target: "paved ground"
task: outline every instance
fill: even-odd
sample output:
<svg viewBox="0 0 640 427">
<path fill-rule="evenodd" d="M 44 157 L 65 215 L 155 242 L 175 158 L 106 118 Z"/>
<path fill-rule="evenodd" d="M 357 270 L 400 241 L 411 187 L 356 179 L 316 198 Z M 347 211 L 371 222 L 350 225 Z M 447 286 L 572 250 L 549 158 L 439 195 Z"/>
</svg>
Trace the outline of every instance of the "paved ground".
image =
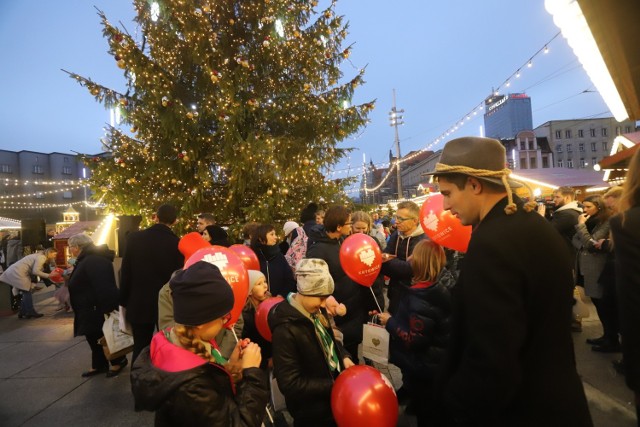
<svg viewBox="0 0 640 427">
<path fill-rule="evenodd" d="M 56 311 L 57 305 L 49 288 L 35 295 L 37 309 L 46 315 L 40 319 L 22 320 L 15 315 L 0 318 L 0 425 L 5 427 L 22 426 L 153 426 L 153 414 L 146 412 L 134 413 L 127 367 L 124 374 L 110 379 L 101 375 L 88 379 L 81 378 L 80 373 L 90 368 L 90 350 L 83 337 L 72 338 L 72 314 Z M 582 377 L 595 425 L 599 427 L 636 427 L 631 393 L 624 385 L 623 379 L 612 368 L 611 361 L 617 358 L 618 354 L 600 354 L 592 352 L 584 339 L 600 335 L 599 323 L 592 308 L 592 316 L 583 322 L 583 332 L 574 334 L 577 362 Z M 401 384 L 401 375 L 395 367 L 379 367 L 398 388 Z M 415 426 L 415 420 L 408 416 L 401 416 L 398 426 Z"/>
</svg>

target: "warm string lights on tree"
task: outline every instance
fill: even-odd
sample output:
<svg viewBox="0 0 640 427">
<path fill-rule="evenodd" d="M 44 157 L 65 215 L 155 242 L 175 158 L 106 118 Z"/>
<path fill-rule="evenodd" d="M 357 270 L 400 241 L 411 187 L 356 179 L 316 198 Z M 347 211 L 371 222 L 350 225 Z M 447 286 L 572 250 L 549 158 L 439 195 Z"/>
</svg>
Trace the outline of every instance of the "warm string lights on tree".
<svg viewBox="0 0 640 427">
<path fill-rule="evenodd" d="M 385 168 L 391 166 L 393 170 L 398 163 L 408 162 L 423 153 L 448 140 L 451 135 L 455 133 L 467 123 L 484 111 L 484 106 L 485 100 L 482 100 L 453 124 L 445 131 L 424 147 L 392 163 L 384 163 L 375 165 L 376 168 Z M 521 77 L 523 70 L 532 67 L 535 58 L 541 55 L 545 55 L 549 53 L 549 45 L 561 34 L 558 32 L 515 71 L 493 90 L 493 96 L 498 96 L 503 90 L 511 86 L 511 82 Z M 382 180 L 376 187 L 371 188 L 365 187 L 357 190 L 364 190 L 365 193 L 375 191 L 382 187 L 392 174 L 392 170 L 389 170 Z M 348 173 L 349 168 L 340 170 Z"/>
<path fill-rule="evenodd" d="M 44 186 L 64 186 L 83 185 L 87 182 L 84 180 L 66 180 L 54 181 L 32 180 L 26 180 L 12 179 L 6 178 L 4 179 L 0 179 L 0 184 L 7 186 L 41 185 Z"/>
<path fill-rule="evenodd" d="M 67 187 L 54 190 L 41 191 L 30 193 L 19 194 L 5 195 L 0 196 L 0 200 L 5 199 L 27 198 L 32 197 L 38 197 L 43 195 L 60 193 L 67 192 L 86 187 L 82 184 L 81 186 Z"/>
<path fill-rule="evenodd" d="M 344 18 L 335 14 L 335 0 L 326 9 L 318 10 L 318 1 L 263 0 L 259 1 L 165 0 L 152 8 L 146 0 L 136 0 L 137 21 L 142 37 L 139 41 L 112 25 L 101 11 L 103 33 L 108 40 L 111 54 L 127 80 L 126 93 L 112 90 L 76 74 L 71 76 L 107 107 L 120 109 L 124 128 L 108 128 L 103 142 L 111 154 L 109 158 L 87 156 L 83 159 L 92 171 L 91 187 L 116 213 L 145 214 L 161 203 L 173 203 L 181 209 L 181 218 L 189 218 L 202 211 L 212 212 L 222 224 L 235 224 L 250 220 L 277 222 L 297 217 L 304 206 L 312 200 L 343 201 L 343 188 L 353 180 L 345 179 L 327 181 L 326 173 L 350 151 L 337 145 L 364 126 L 373 103 L 350 105 L 355 88 L 363 83 L 364 69 L 344 80 L 339 65 L 349 57 L 352 48 L 342 46 L 347 34 Z"/>
</svg>

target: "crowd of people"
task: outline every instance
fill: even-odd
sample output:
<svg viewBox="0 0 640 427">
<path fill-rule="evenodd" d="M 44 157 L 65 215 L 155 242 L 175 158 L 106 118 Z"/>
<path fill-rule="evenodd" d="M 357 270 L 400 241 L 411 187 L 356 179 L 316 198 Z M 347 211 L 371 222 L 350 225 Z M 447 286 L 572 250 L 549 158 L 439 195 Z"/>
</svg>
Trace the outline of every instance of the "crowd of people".
<svg viewBox="0 0 640 427">
<path fill-rule="evenodd" d="M 179 237 L 170 229 L 177 219 L 177 208 L 164 204 L 157 209 L 152 227 L 127 235 L 118 288 L 113 268 L 114 252 L 79 233 L 67 241 L 76 263 L 67 281 L 74 321 L 74 334 L 85 336 L 92 352 L 91 368 L 81 376 L 116 376 L 129 364 L 126 355 L 108 359 L 99 343 L 105 316 L 122 306 L 133 335 L 131 380 L 136 409 L 156 411 L 156 425 L 257 425 L 282 422 L 269 403 L 271 393 L 281 393 L 295 426 L 336 426 L 331 407 L 331 389 L 339 375 L 353 365 L 372 362 L 360 356 L 364 325 L 374 319 L 390 334 L 389 361 L 400 368 L 404 381 L 396 396 L 407 412 L 415 414 L 419 426 L 539 425 L 560 426 L 592 426 L 583 386 L 576 370 L 571 330 L 580 329 L 580 320 L 574 313 L 576 285 L 593 301 L 604 330 L 602 336 L 587 339 L 595 352 L 623 352 L 623 359 L 615 366 L 626 374 L 627 383 L 640 399 L 640 337 L 638 333 L 640 285 L 640 153 L 633 156 L 624 187 L 614 187 L 601 196 L 592 194 L 578 203 L 574 190 L 562 187 L 553 192 L 554 213 L 514 196 L 513 189 L 521 186 L 504 167 L 505 149 L 497 140 L 467 136 L 447 142 L 434 173 L 447 210 L 474 230 L 465 255 L 445 248 L 428 238 L 420 225 L 420 208 L 411 201 L 399 203 L 393 219 L 336 205 L 323 209 L 311 202 L 296 221 L 286 221 L 281 234 L 275 224 L 246 223 L 242 231 L 243 243 L 255 252 L 260 269 L 248 269 L 248 296 L 239 319 L 231 319 L 235 295 L 217 265 L 198 260 L 186 268 Z M 339 260 L 342 241 L 356 232 L 370 235 L 383 251 L 381 273 L 370 288 L 353 281 Z M 31 297 L 33 275 L 46 279 L 51 274 L 43 270 L 55 257 L 55 250 L 49 249 L 15 261 L 0 275 L 0 280 L 22 293 L 19 317 L 37 318 Z M 230 247 L 229 236 L 211 214 L 198 215 L 196 229 L 210 245 Z M 258 330 L 259 306 L 273 296 L 282 297 L 267 313 L 271 341 Z"/>
</svg>

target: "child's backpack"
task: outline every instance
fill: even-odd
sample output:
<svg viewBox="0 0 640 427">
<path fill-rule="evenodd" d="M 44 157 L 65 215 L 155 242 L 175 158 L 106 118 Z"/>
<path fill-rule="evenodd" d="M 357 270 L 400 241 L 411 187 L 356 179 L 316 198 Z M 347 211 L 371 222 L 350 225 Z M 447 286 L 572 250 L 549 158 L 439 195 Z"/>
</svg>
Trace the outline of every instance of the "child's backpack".
<svg viewBox="0 0 640 427">
<path fill-rule="evenodd" d="M 307 245 L 308 237 L 302 227 L 297 227 L 295 230 L 297 234 L 296 238 L 292 241 L 290 246 L 285 256 L 286 259 L 292 270 L 295 276 L 296 266 L 299 261 L 305 257 L 307 249 Z"/>
</svg>

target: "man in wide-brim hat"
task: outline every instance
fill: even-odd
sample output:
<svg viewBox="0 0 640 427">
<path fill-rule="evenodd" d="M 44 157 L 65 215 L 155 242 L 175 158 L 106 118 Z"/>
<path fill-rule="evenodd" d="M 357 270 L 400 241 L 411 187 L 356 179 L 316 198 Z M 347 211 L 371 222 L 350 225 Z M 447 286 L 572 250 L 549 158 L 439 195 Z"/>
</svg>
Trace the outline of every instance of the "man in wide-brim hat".
<svg viewBox="0 0 640 427">
<path fill-rule="evenodd" d="M 568 250 L 558 232 L 543 218 L 512 194 L 511 188 L 521 185 L 509 178 L 510 171 L 505 168 L 506 152 L 501 143 L 493 138 L 464 137 L 447 142 L 433 174 L 444 197 L 444 209 L 450 210 L 464 224 L 474 226 L 468 249 L 454 293 L 454 313 L 449 354 L 444 366 L 438 394 L 443 400 L 444 416 L 456 425 L 527 426 L 592 426 L 591 420 L 581 381 L 576 371 L 570 327 L 573 284 Z"/>
</svg>

